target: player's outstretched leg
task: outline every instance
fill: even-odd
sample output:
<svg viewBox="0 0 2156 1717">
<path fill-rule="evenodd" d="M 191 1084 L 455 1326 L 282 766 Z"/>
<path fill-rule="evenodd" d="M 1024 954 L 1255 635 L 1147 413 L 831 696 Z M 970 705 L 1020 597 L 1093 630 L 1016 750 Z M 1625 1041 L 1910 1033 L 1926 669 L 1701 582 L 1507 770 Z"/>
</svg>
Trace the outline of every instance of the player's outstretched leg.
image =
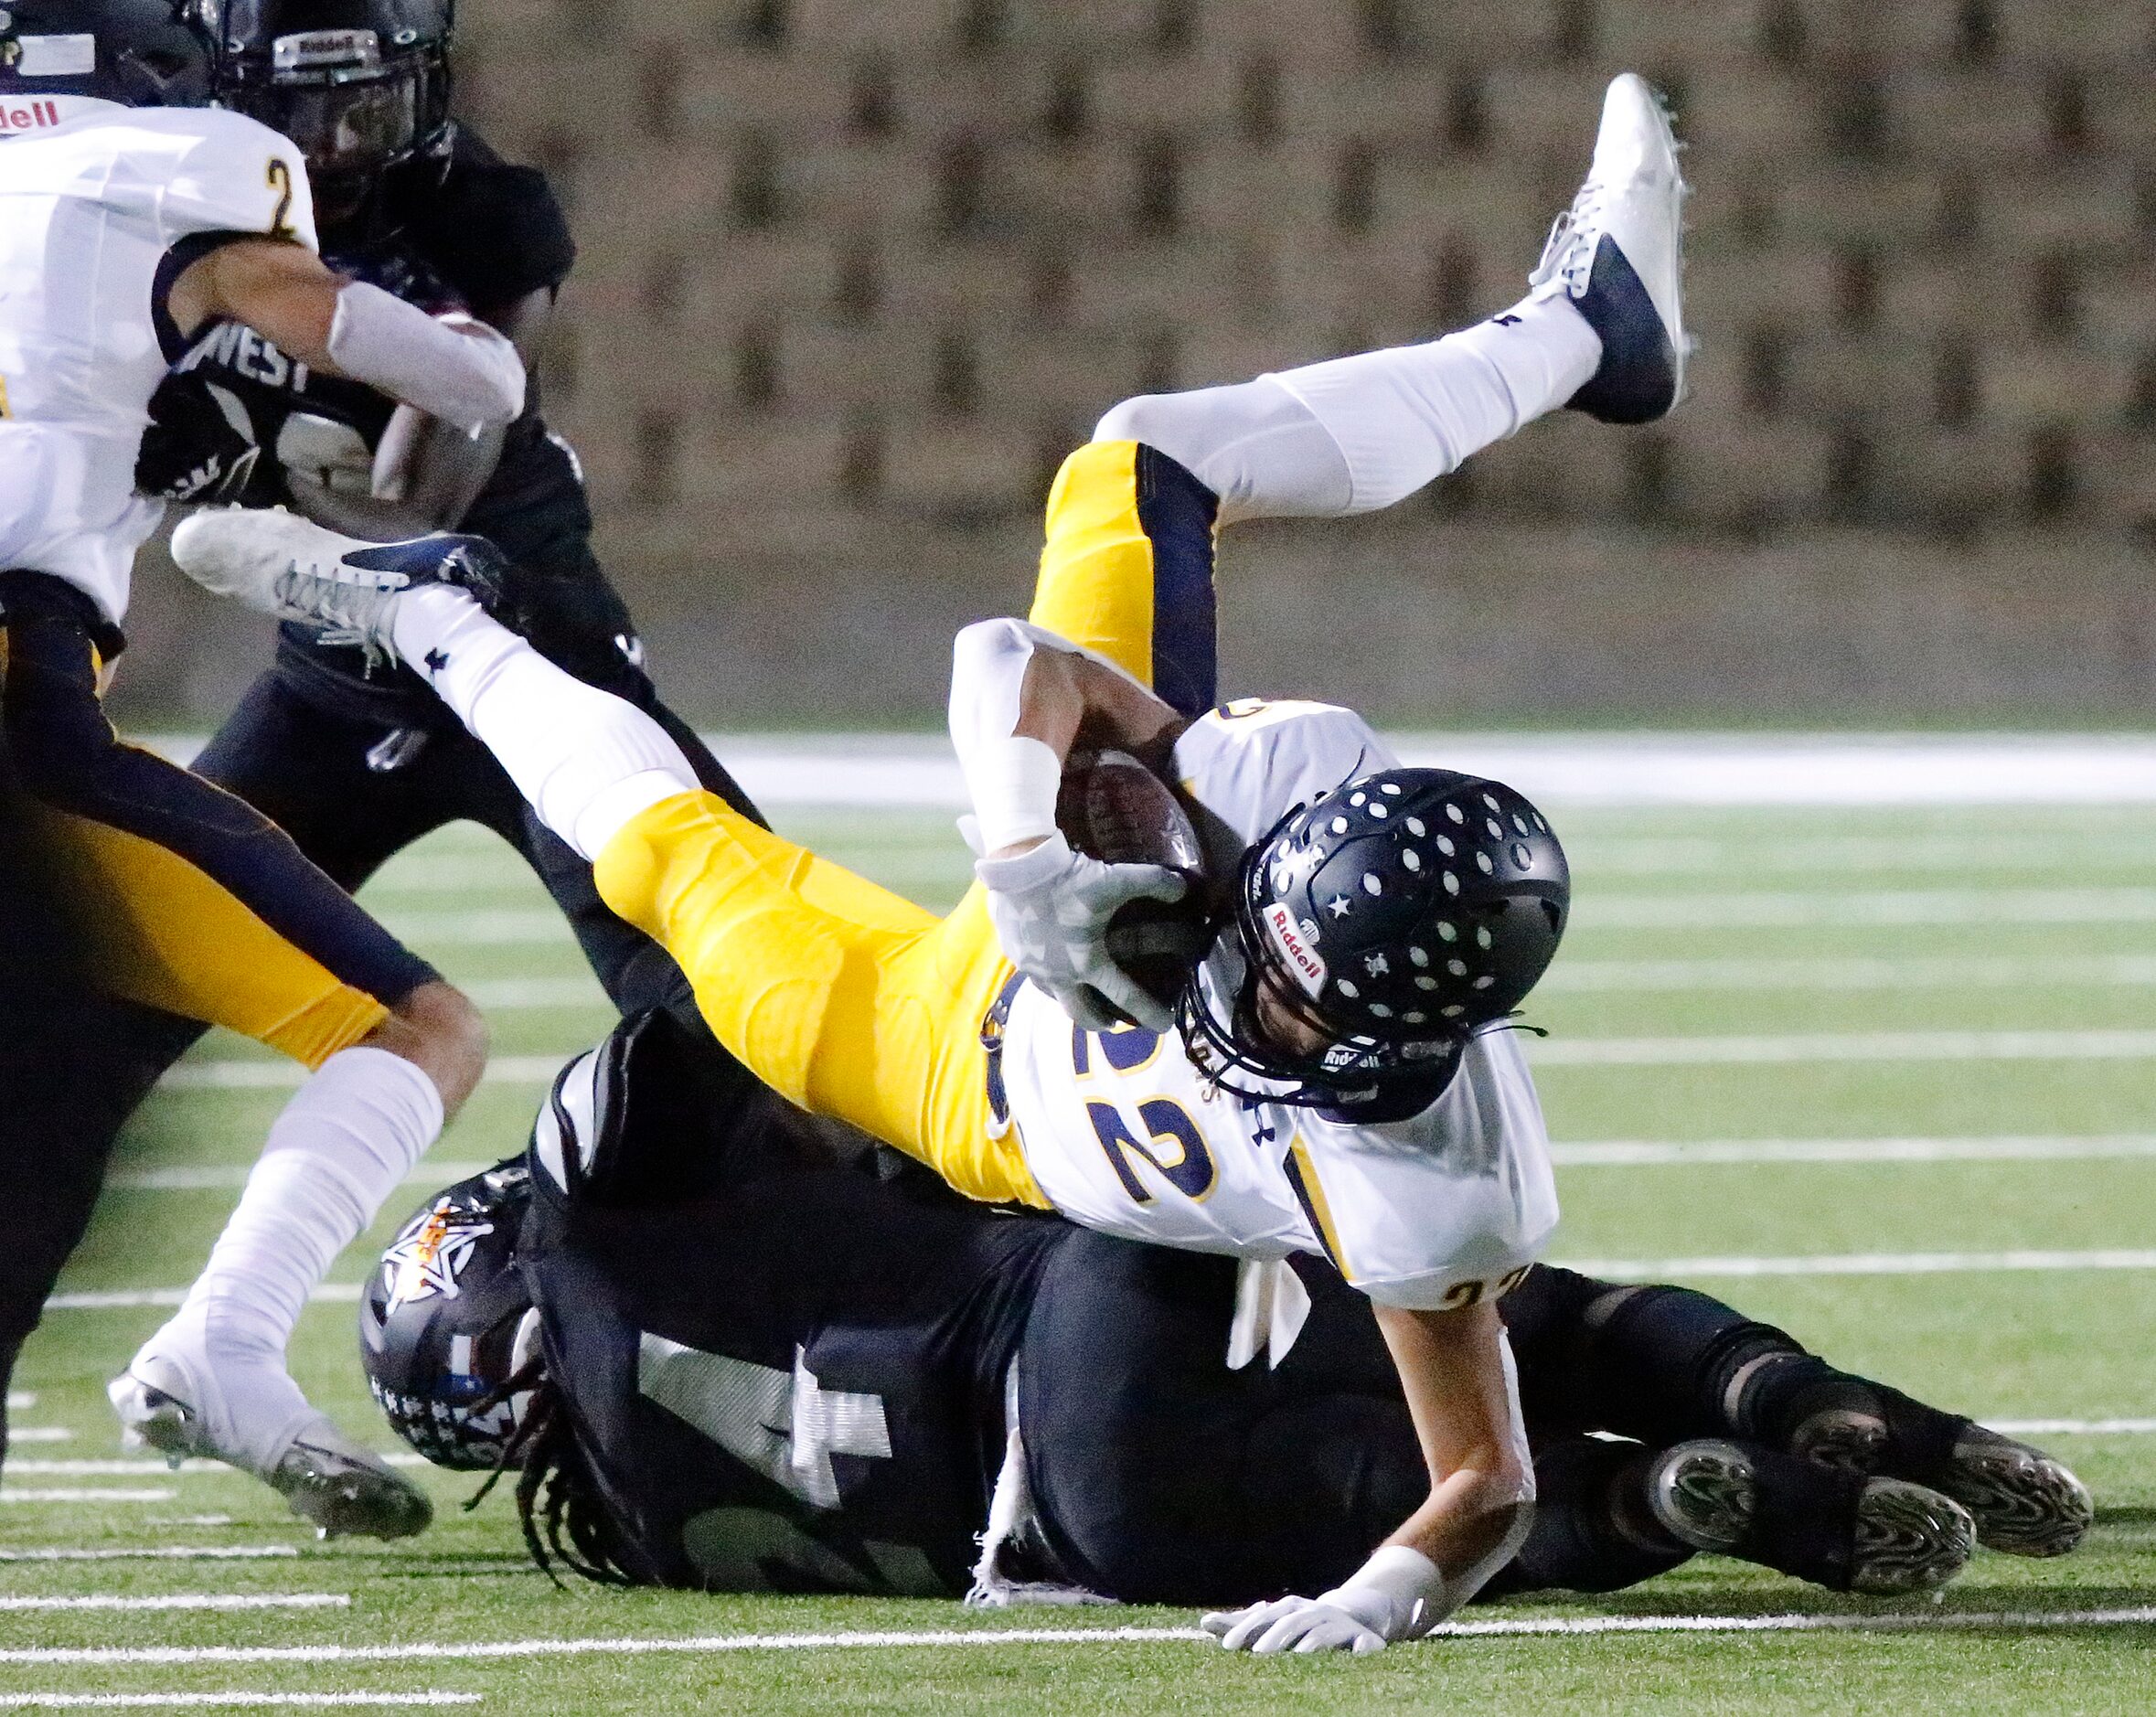
<svg viewBox="0 0 2156 1717">
<path fill-rule="evenodd" d="M 2033 1558 L 2063 1554 L 2078 1545 L 2094 1519 L 2088 1491 L 2065 1465 L 2039 1450 L 1870 1380 L 1837 1369 L 1786 1334 L 1696 1290 L 1664 1285 L 1621 1286 L 1545 1267 L 1521 1293 L 1558 1295 L 1587 1335 L 1568 1351 L 1561 1393 L 1597 1426 L 1662 1446 L 1699 1436 L 1724 1436 L 1757 1444 L 1820 1467 L 1898 1479 L 1942 1493 L 1969 1511 L 1984 1547 Z"/>
<path fill-rule="evenodd" d="M 559 669 L 486 613 L 500 594 L 501 556 L 486 539 L 441 532 L 393 544 L 364 543 L 283 511 L 229 509 L 195 513 L 175 532 L 171 551 L 181 569 L 208 589 L 283 620 L 304 623 L 412 667 L 492 752 L 544 822 L 588 860 L 636 813 L 667 797 L 700 791 L 700 782 L 678 744 L 646 712 Z"/>
<path fill-rule="evenodd" d="M 1587 181 L 1554 227 L 1524 300 L 1482 323 L 1431 342 L 1352 356 L 1266 375 L 1246 384 L 1133 399 L 1109 411 L 1095 431 L 1095 442 L 1143 442 L 1181 464 L 1219 498 L 1221 523 L 1264 517 L 1331 517 L 1382 508 L 1401 500 L 1537 417 L 1568 406 L 1610 422 L 1637 423 L 1663 416 L 1681 399 L 1689 342 L 1682 322 L 1681 207 L 1685 191 L 1670 123 L 1651 88 L 1630 73 L 1609 85 Z"/>
</svg>

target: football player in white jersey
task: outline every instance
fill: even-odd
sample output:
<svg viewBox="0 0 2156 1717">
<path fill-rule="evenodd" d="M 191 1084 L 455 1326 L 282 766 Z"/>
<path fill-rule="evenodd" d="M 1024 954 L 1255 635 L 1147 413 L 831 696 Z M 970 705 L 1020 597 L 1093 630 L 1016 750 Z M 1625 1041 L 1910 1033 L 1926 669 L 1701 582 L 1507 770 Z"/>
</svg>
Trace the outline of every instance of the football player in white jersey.
<svg viewBox="0 0 2156 1717">
<path fill-rule="evenodd" d="M 1339 1587 L 1207 1619 L 1229 1648 L 1368 1650 L 1421 1633 L 1457 1607 L 1512 1553 L 1530 1520 L 1533 1487 L 1496 1296 L 1543 1246 L 1557 1212 L 1533 1086 L 1506 1020 L 1555 952 L 1569 896 L 1562 850 L 1538 812 L 1509 787 L 1438 770 L 1402 770 L 1359 716 L 1325 705 L 1254 703 L 1214 708 L 1211 560 L 1218 524 L 1272 515 L 1338 515 L 1388 506 L 1535 417 L 1567 405 L 1618 423 L 1660 417 L 1682 393 L 1679 176 L 1668 119 L 1644 82 L 1627 75 L 1609 88 L 1589 177 L 1512 309 L 1445 339 L 1115 408 L 1057 478 L 1031 618 L 968 628 L 955 650 L 951 729 L 972 795 L 979 887 L 943 921 L 768 833 L 696 786 L 680 752 L 646 716 L 562 675 L 464 593 L 485 545 L 443 536 L 411 545 L 395 575 L 370 577 L 364 546 L 281 515 L 201 513 L 180 530 L 174 553 L 199 581 L 276 613 L 355 628 L 413 665 L 498 758 L 547 824 L 592 859 L 603 897 L 675 954 L 715 1036 L 770 1087 L 918 1157 L 970 1196 L 1057 1209 L 1093 1227 L 1270 1266 L 1294 1251 L 1325 1254 L 1373 1301 L 1431 1470 L 1428 1499 Z M 1106 921 L 1126 901 L 1181 893 L 1179 875 L 1073 854 L 1054 821 L 1066 758 L 1076 745 L 1118 746 L 1175 782 L 1198 813 L 1222 901 L 1219 935 L 1170 1018 L 1105 957 Z M 1111 1004 L 1142 1024 L 1104 1030 Z"/>
<path fill-rule="evenodd" d="M 112 1392 L 129 1434 L 169 1454 L 220 1457 L 261 1476 L 326 1531 L 400 1536 L 427 1523 L 426 1498 L 310 1406 L 285 1370 L 285 1344 L 308 1292 L 429 1145 L 484 1066 L 484 1031 L 471 1005 L 379 928 L 263 817 L 187 772 L 119 741 L 101 712 L 100 684 L 122 647 L 134 553 L 159 522 L 160 507 L 133 493 L 148 400 L 187 338 L 215 321 L 242 324 L 306 365 L 366 380 L 422 412 L 469 429 L 509 421 L 522 406 L 525 374 L 510 343 L 468 319 L 436 319 L 321 264 L 304 156 L 288 140 L 248 117 L 206 109 L 209 45 L 193 9 L 156 0 L 11 0 L 0 12 L 0 638 L 5 644 L 5 763 L 39 856 L 80 927 L 90 982 L 107 995 L 238 1029 L 300 1061 L 311 1075 L 272 1129 L 263 1157 L 201 1280 Z M 10 1247 L 47 1287 L 80 1229 L 37 1200 L 33 1146 L 10 1144 L 0 1177 L 31 1186 L 10 1208 Z"/>
</svg>

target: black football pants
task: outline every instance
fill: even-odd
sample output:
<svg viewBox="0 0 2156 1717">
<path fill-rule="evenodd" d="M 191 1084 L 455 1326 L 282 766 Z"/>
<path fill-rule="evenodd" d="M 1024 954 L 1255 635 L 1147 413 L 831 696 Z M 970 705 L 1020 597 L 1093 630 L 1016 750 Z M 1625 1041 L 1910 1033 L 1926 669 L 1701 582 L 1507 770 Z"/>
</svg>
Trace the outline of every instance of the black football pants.
<svg viewBox="0 0 2156 1717">
<path fill-rule="evenodd" d="M 397 852 L 447 824 L 464 819 L 492 828 L 525 858 L 560 906 L 601 984 L 624 1012 L 669 1007 L 694 1022 L 693 998 L 671 958 L 599 901 L 588 865 L 538 820 L 490 753 L 461 728 L 449 724 L 395 743 L 396 730 L 317 707 L 272 672 L 257 681 L 193 767 L 264 813 L 289 833 L 307 858 L 352 891 Z M 0 1028 L 14 1020 L 0 1128 L 0 1194 L 8 1214 L 0 1256 L 0 1386 L 4 1384 L 66 1260 L 86 1231 L 117 1133 L 161 1075 L 203 1032 L 198 1023 L 105 998 L 68 976 L 53 954 L 30 954 L 32 933 L 49 941 L 59 933 L 50 913 L 0 864 L 0 929 L 9 935 L 9 955 L 0 962 Z M 754 809 L 687 724 L 656 703 L 648 707 L 687 754 L 705 785 L 753 816 Z M 381 770 L 368 760 L 402 752 L 401 766 Z"/>
</svg>

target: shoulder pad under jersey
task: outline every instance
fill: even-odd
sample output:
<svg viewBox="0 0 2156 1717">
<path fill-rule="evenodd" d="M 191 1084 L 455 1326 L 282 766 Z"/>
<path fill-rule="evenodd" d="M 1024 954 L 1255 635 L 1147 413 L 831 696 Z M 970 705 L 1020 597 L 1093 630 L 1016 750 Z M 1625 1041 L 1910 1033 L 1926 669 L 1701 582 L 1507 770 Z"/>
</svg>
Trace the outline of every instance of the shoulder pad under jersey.
<svg viewBox="0 0 2156 1717">
<path fill-rule="evenodd" d="M 319 249 L 312 193 L 304 155 L 295 144 L 246 115 L 218 109 L 159 109 L 131 112 L 125 130 L 169 141 L 165 177 L 157 206 L 170 242 L 196 233 L 217 231 L 257 232 L 290 240 L 315 251 Z"/>
</svg>

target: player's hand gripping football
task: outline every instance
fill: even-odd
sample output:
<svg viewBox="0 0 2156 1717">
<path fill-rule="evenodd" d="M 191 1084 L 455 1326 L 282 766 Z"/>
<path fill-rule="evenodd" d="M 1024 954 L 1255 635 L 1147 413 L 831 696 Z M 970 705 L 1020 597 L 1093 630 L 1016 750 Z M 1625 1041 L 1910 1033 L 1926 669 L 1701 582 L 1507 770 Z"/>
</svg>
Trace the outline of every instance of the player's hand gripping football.
<svg viewBox="0 0 2156 1717">
<path fill-rule="evenodd" d="M 1119 908 L 1136 899 L 1178 901 L 1188 886 L 1187 879 L 1171 869 L 1149 864 L 1108 864 L 1073 851 L 1060 832 L 1019 855 L 979 859 L 976 872 L 987 889 L 989 913 L 1004 953 L 1026 978 L 1055 997 L 1078 1026 L 1105 1031 L 1126 1018 L 1152 1030 L 1167 1030 L 1172 1024 L 1171 1012 L 1121 970 L 1108 955 L 1105 941 L 1109 922 Z"/>
</svg>

